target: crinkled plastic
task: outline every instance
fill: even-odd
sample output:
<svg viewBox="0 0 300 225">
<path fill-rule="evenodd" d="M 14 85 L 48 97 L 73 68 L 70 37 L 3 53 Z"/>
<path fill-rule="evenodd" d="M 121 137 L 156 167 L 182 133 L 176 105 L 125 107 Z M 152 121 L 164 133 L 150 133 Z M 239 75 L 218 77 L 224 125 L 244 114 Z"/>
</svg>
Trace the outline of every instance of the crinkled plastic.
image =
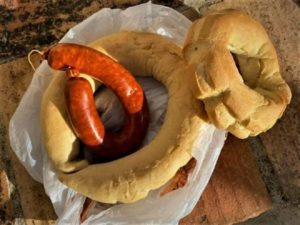
<svg viewBox="0 0 300 225">
<path fill-rule="evenodd" d="M 193 148 L 193 154 L 197 161 L 196 168 L 189 178 L 187 183 L 184 187 L 169 193 L 161 197 L 159 193 L 161 189 L 152 191 L 147 198 L 131 204 L 104 205 L 98 204 L 84 224 L 177 224 L 180 219 L 191 212 L 201 195 L 211 175 L 222 147 L 226 138 L 226 132 L 215 128 L 213 125 L 206 124 L 202 127 L 205 131 L 200 134 Z M 41 136 L 40 115 L 40 108 L 42 96 L 51 79 L 52 71 L 44 61 L 37 69 L 30 84 L 10 122 L 9 131 L 11 146 L 14 151 L 31 176 L 36 180 L 44 184 L 44 188 L 51 200 L 58 218 L 57 224 L 79 224 L 79 217 L 85 197 L 68 188 L 58 181 L 55 170 L 44 149 Z M 102 9 L 70 30 L 61 41 L 85 44 L 89 43 L 104 36 L 115 32 L 127 30 L 136 31 L 143 31 L 155 33 L 172 38 L 178 45 L 183 45 L 187 31 L 191 24 L 183 15 L 170 8 L 150 3 L 143 4 L 129 8 L 123 11 L 118 9 Z M 152 120 L 146 141 L 151 140 L 158 130 L 162 120 L 167 101 L 166 89 L 155 82 L 140 81 L 144 88 L 149 101 L 150 113 Z"/>
</svg>

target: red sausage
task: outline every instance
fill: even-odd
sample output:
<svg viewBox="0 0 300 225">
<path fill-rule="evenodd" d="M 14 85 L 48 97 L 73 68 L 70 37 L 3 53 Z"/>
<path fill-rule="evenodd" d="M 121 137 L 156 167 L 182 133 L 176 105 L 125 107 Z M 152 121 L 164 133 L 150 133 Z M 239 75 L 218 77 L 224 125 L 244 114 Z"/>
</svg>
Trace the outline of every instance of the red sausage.
<svg viewBox="0 0 300 225">
<path fill-rule="evenodd" d="M 84 78 L 70 78 L 66 86 L 66 102 L 73 128 L 81 141 L 85 144 L 88 149 L 92 150 L 105 159 L 113 159 L 124 156 L 134 150 L 142 142 L 147 130 L 149 119 L 149 115 L 147 103 L 142 89 L 131 74 L 122 66 L 107 56 L 91 48 L 82 45 L 65 43 L 56 45 L 44 52 L 44 58 L 48 60 L 48 64 L 54 69 L 66 71 L 68 76 L 72 77 L 76 77 L 81 73 L 85 73 L 102 82 L 109 88 L 116 93 L 121 102 L 125 112 L 125 122 L 121 130 L 115 133 L 109 132 L 105 135 L 104 127 L 95 107 L 92 90 L 89 83 Z"/>
<path fill-rule="evenodd" d="M 122 66 L 107 56 L 96 50 L 88 47 L 76 44 L 66 43 L 62 43 L 54 46 L 44 52 L 44 58 L 48 60 L 49 67 L 59 70 L 67 70 L 69 69 L 83 73 L 88 74 L 94 78 L 103 82 L 106 86 L 114 91 L 119 98 L 123 106 L 127 109 L 129 113 L 135 113 L 140 111 L 142 107 L 144 98 L 142 89 L 131 74 Z M 72 73 L 75 76 L 80 73 Z"/>
<path fill-rule="evenodd" d="M 132 153 L 141 143 L 144 138 L 147 131 L 149 120 L 149 112 L 146 97 L 143 101 L 144 103 L 142 109 L 136 113 L 131 113 L 123 106 L 125 114 L 125 121 L 123 126 L 120 131 L 114 133 L 107 131 L 102 142 L 104 131 L 103 125 L 101 119 L 98 114 L 94 103 L 93 92 L 89 82 L 83 78 L 70 78 L 67 82 L 65 93 L 66 97 L 67 107 L 74 128 L 79 137 L 89 150 L 92 150 L 97 156 L 95 157 L 102 161 L 116 159 Z"/>
<path fill-rule="evenodd" d="M 70 78 L 66 83 L 65 90 L 66 104 L 69 115 L 73 129 L 78 137 L 85 145 L 90 146 L 96 146 L 102 143 L 104 138 L 105 130 L 102 121 L 98 117 L 98 113 L 96 107 L 94 103 L 93 91 L 91 86 L 87 80 L 83 78 Z"/>
</svg>

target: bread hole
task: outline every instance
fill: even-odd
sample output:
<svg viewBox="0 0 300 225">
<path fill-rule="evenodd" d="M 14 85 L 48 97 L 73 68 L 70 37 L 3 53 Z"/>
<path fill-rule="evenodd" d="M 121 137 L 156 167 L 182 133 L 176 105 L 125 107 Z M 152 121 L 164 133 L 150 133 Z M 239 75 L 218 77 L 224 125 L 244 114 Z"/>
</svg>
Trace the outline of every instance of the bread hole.
<svg viewBox="0 0 300 225">
<path fill-rule="evenodd" d="M 260 59 L 252 57 L 244 56 L 246 55 L 236 54 L 231 52 L 231 54 L 233 58 L 240 75 L 241 75 L 245 84 L 252 89 L 254 89 L 257 85 L 257 81 L 258 81 L 261 70 L 261 63 Z"/>
<path fill-rule="evenodd" d="M 151 77 L 136 77 L 136 79 L 142 87 L 147 98 L 150 115 L 150 120 L 148 130 L 146 136 L 141 145 L 137 148 L 139 149 L 147 144 L 152 141 L 160 129 L 164 121 L 167 105 L 168 98 L 167 93 L 167 89 L 163 84 Z M 107 131 L 111 131 L 116 132 L 121 129 L 124 122 L 124 111 L 122 105 L 117 97 L 114 92 L 104 86 L 100 86 L 95 93 L 95 101 L 96 107 L 103 122 L 104 126 Z M 106 161 L 100 161 L 89 151 L 85 149 L 82 144 L 81 148 L 83 152 L 84 157 L 91 163 L 100 163 Z"/>
<path fill-rule="evenodd" d="M 105 129 L 108 131 L 116 132 L 121 129 L 122 125 L 123 125 L 125 116 L 124 114 L 124 110 L 118 98 L 114 92 L 111 89 L 107 88 L 103 85 L 101 85 L 97 90 L 94 95 L 95 104 L 100 117 L 103 122 Z"/>
</svg>

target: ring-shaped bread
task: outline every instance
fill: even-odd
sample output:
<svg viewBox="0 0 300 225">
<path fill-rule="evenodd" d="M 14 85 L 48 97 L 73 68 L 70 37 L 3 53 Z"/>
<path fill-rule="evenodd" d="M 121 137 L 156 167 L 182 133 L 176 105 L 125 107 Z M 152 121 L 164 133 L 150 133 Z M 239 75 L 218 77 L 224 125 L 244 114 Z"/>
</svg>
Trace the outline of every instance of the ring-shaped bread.
<svg viewBox="0 0 300 225">
<path fill-rule="evenodd" d="M 91 44 L 90 46 L 112 57 L 135 75 L 152 77 L 164 84 L 168 91 L 168 101 L 166 114 L 164 122 L 159 132 L 151 142 L 136 152 L 123 158 L 107 163 L 89 165 L 86 160 L 76 161 L 79 149 L 79 143 L 71 128 L 67 115 L 62 91 L 66 78 L 61 74 L 57 75 L 48 88 L 43 98 L 42 110 L 43 132 L 45 146 L 51 159 L 59 171 L 59 178 L 64 184 L 78 192 L 96 201 L 107 203 L 121 202 L 126 203 L 133 202 L 146 197 L 149 191 L 162 186 L 172 178 L 180 167 L 184 166 L 192 157 L 192 148 L 201 130 L 203 122 L 201 118 L 202 109 L 200 103 L 194 96 L 187 80 L 189 76 L 186 64 L 182 57 L 181 49 L 170 40 L 164 37 L 155 34 L 128 32 L 122 32 L 107 36 Z"/>
<path fill-rule="evenodd" d="M 261 24 L 239 10 L 227 9 L 228 10 L 215 11 L 194 22 L 188 33 L 184 49 L 184 56 L 188 62 L 190 67 L 194 67 L 195 75 L 191 85 L 197 98 L 203 101 L 210 120 L 219 128 L 227 129 L 231 133 L 240 138 L 245 138 L 249 136 L 254 136 L 271 128 L 282 115 L 291 98 L 291 92 L 287 84 L 281 77 L 276 52 L 266 32 Z"/>
</svg>

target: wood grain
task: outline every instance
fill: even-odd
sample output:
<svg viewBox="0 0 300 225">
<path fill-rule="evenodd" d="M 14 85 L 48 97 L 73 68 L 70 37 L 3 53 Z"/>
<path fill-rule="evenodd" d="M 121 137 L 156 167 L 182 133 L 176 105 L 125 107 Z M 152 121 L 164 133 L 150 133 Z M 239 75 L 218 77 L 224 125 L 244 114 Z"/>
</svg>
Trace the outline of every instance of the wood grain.
<svg viewBox="0 0 300 225">
<path fill-rule="evenodd" d="M 257 167 L 255 159 L 246 140 L 241 140 L 229 135 L 229 136 L 222 151 L 213 174 L 200 200 L 190 215 L 181 220 L 181 225 L 199 224 L 220 225 L 225 225 L 240 222 L 256 216 L 270 209 L 272 205 L 271 199 L 268 194 Z"/>
<path fill-rule="evenodd" d="M 41 221 L 45 221 L 41 224 L 50 223 L 57 218 L 53 210 L 51 203 L 45 193 L 42 184 L 34 181 L 21 164 L 13 152 L 10 147 L 8 135 L 8 127 L 9 121 L 15 110 L 21 98 L 28 86 L 31 80 L 33 72 L 32 69 L 28 63 L 27 58 L 22 58 L 9 63 L 0 65 L 0 78 L 2 82 L 0 88 L 0 105 L 5 106 L 1 109 L 0 120 L 4 122 L 1 123 L 2 129 L 6 131 L 1 138 L 5 141 L 3 146 L 5 153 L 9 158 L 4 165 L 7 173 L 13 172 L 13 177 L 11 181 L 14 185 L 15 188 L 10 187 L 10 191 L 14 191 L 16 195 L 11 195 L 10 199 L 13 205 L 21 204 L 21 212 L 14 212 L 13 218 L 20 221 L 24 216 L 26 224 L 31 224 L 33 219 L 36 222 Z M 2 154 L 0 157 L 5 157 Z M 16 196 L 16 199 L 11 197 Z"/>
</svg>

